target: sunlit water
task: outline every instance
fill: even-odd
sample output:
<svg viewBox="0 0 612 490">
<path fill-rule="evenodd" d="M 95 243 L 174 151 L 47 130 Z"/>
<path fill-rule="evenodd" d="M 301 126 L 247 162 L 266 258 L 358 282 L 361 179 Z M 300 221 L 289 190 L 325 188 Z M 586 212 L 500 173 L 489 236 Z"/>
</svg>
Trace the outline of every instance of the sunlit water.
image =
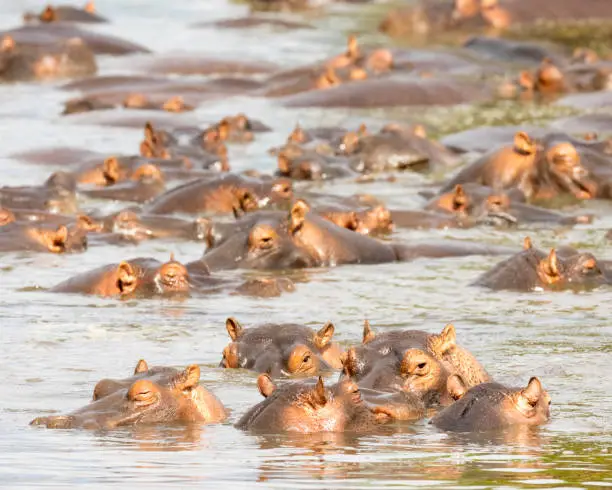
<svg viewBox="0 0 612 490">
<path fill-rule="evenodd" d="M 156 240 L 136 247 L 92 246 L 84 255 L 18 254 L 0 255 L 0 487 L 94 487 L 106 484 L 137 488 L 186 487 L 345 488 L 385 488 L 407 486 L 422 488 L 582 488 L 612 485 L 612 376 L 612 331 L 609 287 L 586 293 L 539 293 L 523 294 L 488 292 L 467 285 L 499 259 L 474 257 L 310 271 L 299 277 L 296 292 L 272 300 L 225 295 L 192 298 L 182 302 L 162 300 L 119 301 L 44 292 L 71 275 L 124 257 L 151 256 L 164 261 L 172 251 L 179 260 L 189 261 L 202 254 L 202 244 Z M 248 326 L 263 322 L 301 322 L 315 327 L 331 320 L 336 326 L 338 340 L 345 345 L 358 342 L 364 317 L 380 331 L 391 328 L 416 328 L 437 332 L 448 322 L 455 322 L 460 343 L 471 349 L 498 381 L 523 386 L 532 374 L 540 377 L 553 398 L 552 423 L 534 432 L 493 436 L 483 439 L 448 436 L 423 422 L 385 433 L 356 437 L 333 435 L 301 437 L 248 435 L 231 426 L 248 407 L 259 401 L 254 373 L 218 369 L 219 356 L 228 339 L 223 322 L 230 314 Z M 155 51 L 194 50 L 223 57 L 261 59 L 292 67 L 336 53 L 356 20 L 339 7 L 332 19 L 316 16 L 309 20 L 320 29 L 291 32 L 266 28 L 244 31 L 185 28 L 190 23 L 245 14 L 246 7 L 220 1 L 106 1 L 97 6 L 114 23 L 93 27 L 147 45 Z M 35 416 L 70 411 L 88 402 L 94 385 L 100 378 L 129 376 L 140 357 L 155 365 L 201 364 L 203 382 L 233 411 L 229 421 L 223 425 L 126 429 L 107 432 L 48 430 L 27 426 Z M 62 102 L 70 96 L 48 84 L 0 86 L 0 128 L 2 179 L 3 185 L 42 183 L 52 168 L 26 166 L 6 157 L 17 151 L 53 146 L 79 146 L 110 153 L 133 153 L 142 130 L 72 123 L 59 115 Z M 254 144 L 230 149 L 232 167 L 273 171 L 275 162 L 264 150 L 281 142 L 297 120 L 304 125 L 356 124 L 362 120 L 390 119 L 389 114 L 354 111 L 286 110 L 266 100 L 240 97 L 203 104 L 193 116 L 200 124 L 242 111 L 269 124 L 276 131 L 259 136 Z M 490 229 L 398 233 L 395 240 L 446 237 L 518 246 L 527 232 L 543 248 L 559 243 L 576 245 L 603 258 L 612 258 L 604 233 L 612 224 L 608 204 L 590 203 L 601 219 L 574 229 L 501 231 Z M 502 105 L 479 109 L 392 111 L 396 120 L 427 120 L 436 132 L 485 123 L 542 122 L 541 112 L 515 119 L 517 112 Z M 421 202 L 415 192 L 430 179 L 405 174 L 394 183 L 324 185 L 318 190 L 348 194 L 364 191 L 385 199 L 393 207 L 415 208 Z M 1 27 L 14 26 L 24 8 L 40 9 L 40 2 L 2 1 Z M 100 59 L 102 72 L 126 72 L 130 66 L 123 59 Z M 550 118 L 556 111 L 543 110 Z"/>
</svg>

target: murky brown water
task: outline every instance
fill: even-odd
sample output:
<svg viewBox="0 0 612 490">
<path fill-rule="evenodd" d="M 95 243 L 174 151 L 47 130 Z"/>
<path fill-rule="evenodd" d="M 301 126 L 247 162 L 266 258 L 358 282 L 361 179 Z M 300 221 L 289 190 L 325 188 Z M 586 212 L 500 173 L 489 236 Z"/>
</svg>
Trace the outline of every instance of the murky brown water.
<svg viewBox="0 0 612 490">
<path fill-rule="evenodd" d="M 610 288 L 584 293 L 545 293 L 515 294 L 482 291 L 467 285 L 498 259 L 474 257 L 371 266 L 348 266 L 311 272 L 295 293 L 262 300 L 223 295 L 184 301 L 144 300 L 123 302 L 72 295 L 49 294 L 43 290 L 74 274 L 124 257 L 151 256 L 164 261 L 172 251 L 179 260 L 189 261 L 202 254 L 202 244 L 158 240 L 133 247 L 91 247 L 84 255 L 0 254 L 0 487 L 96 487 L 107 484 L 135 488 L 181 487 L 230 488 L 385 488 L 407 486 L 426 488 L 583 488 L 612 485 L 612 336 Z M 253 373 L 216 368 L 227 339 L 224 322 L 230 314 L 247 326 L 265 321 L 301 322 L 315 326 L 331 319 L 343 344 L 358 342 L 364 317 L 379 329 L 399 327 L 439 331 L 446 322 L 455 322 L 461 343 L 471 349 L 498 381 L 523 385 L 532 374 L 540 377 L 553 398 L 552 422 L 536 432 L 504 434 L 493 440 L 448 436 L 422 422 L 393 433 L 356 437 L 336 435 L 259 437 L 243 433 L 231 427 L 238 416 L 259 399 Z M 342 47 L 346 31 L 362 21 L 340 6 L 331 18 L 313 17 L 319 29 L 293 32 L 264 28 L 242 32 L 184 28 L 188 23 L 244 14 L 246 7 L 220 0 L 163 2 L 107 0 L 97 7 L 114 22 L 94 28 L 142 43 L 155 51 L 190 50 L 297 65 L 323 58 Z M 202 379 L 233 412 L 224 425 L 125 429 L 106 433 L 38 429 L 27 426 L 34 416 L 66 412 L 85 404 L 99 378 L 128 376 L 139 357 L 153 364 L 202 364 Z M 49 84 L 0 85 L 0 161 L 3 185 L 41 183 L 53 169 L 26 166 L 6 157 L 13 152 L 52 146 L 80 146 L 111 153 L 134 152 L 142 130 L 72 123 L 60 117 L 61 102 L 69 97 Z M 447 132 L 478 124 L 542 122 L 568 111 L 524 106 L 519 113 L 507 104 L 478 108 L 437 109 L 364 113 L 360 111 L 287 110 L 264 100 L 239 97 L 204 104 L 194 115 L 202 124 L 239 111 L 263 120 L 277 131 L 259 136 L 254 144 L 230 149 L 232 168 L 272 171 L 276 162 L 264 150 L 280 142 L 297 121 L 308 125 L 343 123 L 353 125 L 364 119 L 426 120 L 436 131 Z M 612 257 L 603 235 L 612 225 L 609 203 L 590 203 L 600 219 L 573 229 L 501 231 L 492 229 L 400 232 L 398 240 L 446 236 L 516 246 L 527 232 L 543 249 L 556 243 L 572 244 L 608 259 Z M 417 207 L 416 189 L 429 179 L 407 173 L 394 183 L 325 185 L 320 190 L 342 193 L 369 192 L 397 207 Z M 24 8 L 40 8 L 40 2 L 0 1 L 2 28 L 16 25 Z M 118 72 L 119 60 L 101 59 L 101 72 Z"/>
</svg>

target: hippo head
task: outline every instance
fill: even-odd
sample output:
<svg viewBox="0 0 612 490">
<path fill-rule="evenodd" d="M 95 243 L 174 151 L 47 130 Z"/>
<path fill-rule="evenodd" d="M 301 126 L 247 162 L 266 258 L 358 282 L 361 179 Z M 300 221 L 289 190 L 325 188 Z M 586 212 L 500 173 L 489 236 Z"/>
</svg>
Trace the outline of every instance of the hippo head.
<svg viewBox="0 0 612 490">
<path fill-rule="evenodd" d="M 137 241 L 140 241 L 149 238 L 152 233 L 142 222 L 139 216 L 134 212 L 130 210 L 124 210 L 112 217 L 112 222 L 110 226 L 110 231 L 113 233 L 119 234 L 124 237 Z"/>
<path fill-rule="evenodd" d="M 76 227 L 71 232 L 65 225 L 60 225 L 55 230 L 44 228 L 39 228 L 33 227 L 28 229 L 29 236 L 47 250 L 54 253 L 78 252 L 87 249 L 87 240 L 86 233 Z"/>
<path fill-rule="evenodd" d="M 383 205 L 379 205 L 364 211 L 357 212 L 357 226 L 355 231 L 362 234 L 370 235 L 374 235 L 391 233 L 394 228 L 391 212 Z"/>
<path fill-rule="evenodd" d="M 455 214 L 464 217 L 471 214 L 473 207 L 472 197 L 468 195 L 461 184 L 457 184 L 452 191 L 443 194 L 435 198 L 434 200 L 427 204 L 426 209 L 433 209 Z"/>
<path fill-rule="evenodd" d="M 193 388 L 199 381 L 199 368 L 195 366 L 187 371 L 185 376 L 179 375 L 169 387 L 147 379 L 140 379 L 134 382 L 126 389 L 121 389 L 97 400 L 67 416 L 54 416 L 38 418 L 32 421 L 30 425 L 40 425 L 49 428 L 62 428 L 111 429 L 123 426 L 193 420 L 190 413 L 191 407 L 182 392 Z"/>
<path fill-rule="evenodd" d="M 167 294 L 188 293 L 190 289 L 190 281 L 189 274 L 186 267 L 181 263 L 175 260 L 173 254 L 170 255 L 170 260 L 162 265 L 156 272 L 153 280 L 157 289 L 157 294 Z"/>
<path fill-rule="evenodd" d="M 301 155 L 292 159 L 288 153 L 281 149 L 277 158 L 278 174 L 298 180 L 322 180 L 324 172 L 321 163 L 317 161 L 316 156 Z"/>
<path fill-rule="evenodd" d="M 574 145 L 569 142 L 562 142 L 547 148 L 540 160 L 545 167 L 542 171 L 544 179 L 549 176 L 550 184 L 561 191 L 570 193 L 579 199 L 592 199 L 597 193 L 596 184 L 586 168 L 581 164 L 580 157 Z"/>
<path fill-rule="evenodd" d="M 161 109 L 167 112 L 178 113 L 193 110 L 193 107 L 186 104 L 182 96 L 173 96 L 162 103 Z"/>
<path fill-rule="evenodd" d="M 532 377 L 525 388 L 510 388 L 497 383 L 486 383 L 475 386 L 468 390 L 461 388 L 461 380 L 451 376 L 448 381 L 457 385 L 455 396 L 460 398 L 453 404 L 442 411 L 431 420 L 432 424 L 443 430 L 467 432 L 494 430 L 517 425 L 537 426 L 549 422 L 551 398 L 543 388 L 537 377 Z"/>
<path fill-rule="evenodd" d="M 609 282 L 608 278 L 604 274 L 597 260 L 592 254 L 588 253 L 577 254 L 567 258 L 560 259 L 553 247 L 548 256 L 540 260 L 536 267 L 537 274 L 539 279 L 543 285 L 550 289 L 575 289 L 594 288 Z"/>
<path fill-rule="evenodd" d="M 369 134 L 368 130 L 365 124 L 361 124 L 356 132 L 348 132 L 342 136 L 339 140 L 334 142 L 333 145 L 336 149 L 336 153 L 340 155 L 352 155 L 358 153 L 361 149 L 361 138 Z"/>
<path fill-rule="evenodd" d="M 405 351 L 400 367 L 400 374 L 404 380 L 401 389 L 419 396 L 428 404 L 448 404 L 450 400 L 448 398 L 446 389 L 449 373 L 445 366 L 437 359 L 429 353 L 419 349 L 409 349 Z"/>
<path fill-rule="evenodd" d="M 285 336 L 281 334 L 277 337 L 273 334 L 270 338 L 262 337 L 254 337 L 244 338 L 244 329 L 235 318 L 229 317 L 226 322 L 226 328 L 232 342 L 224 348 L 220 366 L 227 368 L 244 368 L 275 375 L 281 374 L 293 376 L 312 376 L 330 368 L 340 366 L 341 351 L 332 342 L 334 331 L 334 324 L 328 323 L 317 332 L 305 334 L 306 330 L 298 334 Z"/>
<path fill-rule="evenodd" d="M 258 387 L 265 400 L 248 411 L 237 424 L 239 428 L 248 430 L 278 432 L 278 431 L 303 433 L 361 431 L 370 428 L 378 423 L 377 417 L 364 403 L 357 385 L 351 380 L 344 380 L 330 387 L 326 387 L 321 376 L 316 380 L 289 383 L 276 387 L 267 374 L 261 374 L 258 379 Z"/>
<path fill-rule="evenodd" d="M 565 77 L 559 68 L 549 59 L 544 59 L 541 65 L 535 74 L 534 81 L 535 89 L 542 94 L 556 94 L 566 91 L 566 86 Z"/>
<path fill-rule="evenodd" d="M 224 118 L 218 123 L 215 126 L 219 133 L 219 137 L 221 141 L 243 142 L 244 143 L 253 141 L 254 137 L 252 124 L 245 114 L 242 113 L 235 116 L 228 116 Z"/>
<path fill-rule="evenodd" d="M 169 132 L 155 130 L 151 123 L 147 122 L 144 129 L 144 138 L 140 145 L 140 155 L 146 158 L 153 158 L 170 159 L 171 155 L 169 151 L 168 146 L 176 143 L 176 139 Z"/>
<path fill-rule="evenodd" d="M 164 183 L 164 178 L 163 174 L 157 165 L 151 164 L 143 164 L 134 171 L 131 176 L 131 180 L 149 184 L 154 183 Z"/>
<path fill-rule="evenodd" d="M 198 421 L 211 422 L 224 420 L 227 414 L 224 407 L 214 395 L 199 384 L 200 374 L 200 367 L 192 364 L 183 370 L 179 370 L 170 367 L 158 366 L 149 367 L 146 361 L 142 359 L 137 363 L 133 376 L 123 379 L 104 379 L 97 383 L 93 395 L 93 402 L 127 388 L 139 380 L 148 380 L 166 388 L 176 397 L 181 397 L 186 403 L 181 418 L 186 421 Z"/>
</svg>

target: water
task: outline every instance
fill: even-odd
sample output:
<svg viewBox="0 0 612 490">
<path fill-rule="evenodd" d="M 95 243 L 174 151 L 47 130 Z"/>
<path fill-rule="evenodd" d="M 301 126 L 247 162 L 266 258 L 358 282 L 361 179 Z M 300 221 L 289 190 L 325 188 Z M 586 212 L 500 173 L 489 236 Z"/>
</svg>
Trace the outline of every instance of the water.
<svg viewBox="0 0 612 490">
<path fill-rule="evenodd" d="M 190 261 L 203 253 L 201 244 L 159 240 L 131 247 L 97 246 L 80 255 L 8 253 L 0 256 L 0 486 L 8 488 L 111 486 L 152 489 L 175 485 L 182 488 L 382 488 L 587 488 L 612 485 L 612 379 L 609 372 L 612 347 L 610 288 L 584 293 L 492 293 L 467 286 L 496 259 L 474 257 L 371 266 L 350 266 L 306 272 L 294 293 L 274 299 L 252 299 L 221 294 L 179 301 L 161 300 L 119 301 L 44 292 L 48 288 L 76 273 L 122 258 L 151 256 L 164 261 L 172 251 L 179 260 Z M 254 373 L 216 368 L 228 339 L 224 325 L 226 316 L 236 316 L 246 327 L 262 322 L 301 322 L 314 327 L 332 320 L 338 340 L 346 346 L 359 341 L 364 317 L 379 331 L 391 328 L 416 328 L 437 332 L 452 320 L 461 343 L 471 349 L 498 381 L 523 386 L 532 374 L 540 377 L 553 399 L 551 423 L 535 431 L 502 434 L 492 438 L 468 438 L 444 434 L 423 422 L 378 435 L 253 436 L 234 429 L 232 423 L 258 399 Z M 98 6 L 114 23 L 93 27 L 147 45 L 157 52 L 195 50 L 222 57 L 260 59 L 289 67 L 317 60 L 341 50 L 346 32 L 363 21 L 347 7 L 337 7 L 330 19 L 319 14 L 308 17 L 317 30 L 285 31 L 266 28 L 244 31 L 185 28 L 192 22 L 243 15 L 248 8 L 222 0 L 161 2 L 107 0 Z M 143 427 L 105 432 L 46 430 L 27 426 L 35 416 L 68 412 L 86 403 L 99 378 L 129 376 L 140 357 L 155 365 L 202 365 L 202 380 L 232 411 L 229 422 L 212 426 Z M 202 124 L 239 111 L 262 120 L 276 131 L 258 136 L 254 144 L 230 149 L 232 168 L 272 171 L 276 163 L 264 150 L 281 142 L 298 120 L 305 126 L 336 123 L 355 126 L 363 120 L 426 120 L 435 132 L 448 132 L 479 124 L 536 122 L 540 124 L 568 113 L 556 108 L 513 108 L 503 104 L 486 107 L 400 111 L 286 110 L 266 100 L 239 97 L 205 103 L 194 115 Z M 79 146 L 110 153 L 135 152 L 142 130 L 78 123 L 58 115 L 63 101 L 70 96 L 49 84 L 21 84 L 0 87 L 0 162 L 4 185 L 39 183 L 55 168 L 26 166 L 9 157 L 14 152 L 52 146 Z M 601 217 L 592 224 L 566 229 L 411 231 L 397 233 L 396 240 L 447 237 L 517 246 L 526 233 L 544 249 L 558 243 L 576 245 L 603 258 L 612 258 L 604 234 L 612 225 L 607 203 L 585 204 Z M 317 190 L 346 194 L 368 192 L 397 207 L 414 208 L 420 203 L 415 191 L 432 179 L 406 174 L 393 183 L 316 185 Z M 2 28 L 17 24 L 22 10 L 40 8 L 39 2 L 0 2 Z M 130 66 L 123 59 L 100 59 L 102 72 L 126 72 Z"/>
</svg>

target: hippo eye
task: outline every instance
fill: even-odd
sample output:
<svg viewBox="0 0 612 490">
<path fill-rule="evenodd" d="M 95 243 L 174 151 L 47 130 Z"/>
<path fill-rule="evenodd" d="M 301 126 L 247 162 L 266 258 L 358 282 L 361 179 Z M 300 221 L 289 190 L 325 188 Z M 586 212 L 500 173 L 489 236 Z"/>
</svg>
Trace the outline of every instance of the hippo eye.
<svg viewBox="0 0 612 490">
<path fill-rule="evenodd" d="M 303 359 L 303 363 L 307 363 L 311 361 L 311 356 L 312 355 L 309 354 L 305 355 Z"/>
<path fill-rule="evenodd" d="M 427 364 L 424 362 L 420 363 L 416 366 L 420 369 L 424 369 L 425 368 Z"/>
</svg>

